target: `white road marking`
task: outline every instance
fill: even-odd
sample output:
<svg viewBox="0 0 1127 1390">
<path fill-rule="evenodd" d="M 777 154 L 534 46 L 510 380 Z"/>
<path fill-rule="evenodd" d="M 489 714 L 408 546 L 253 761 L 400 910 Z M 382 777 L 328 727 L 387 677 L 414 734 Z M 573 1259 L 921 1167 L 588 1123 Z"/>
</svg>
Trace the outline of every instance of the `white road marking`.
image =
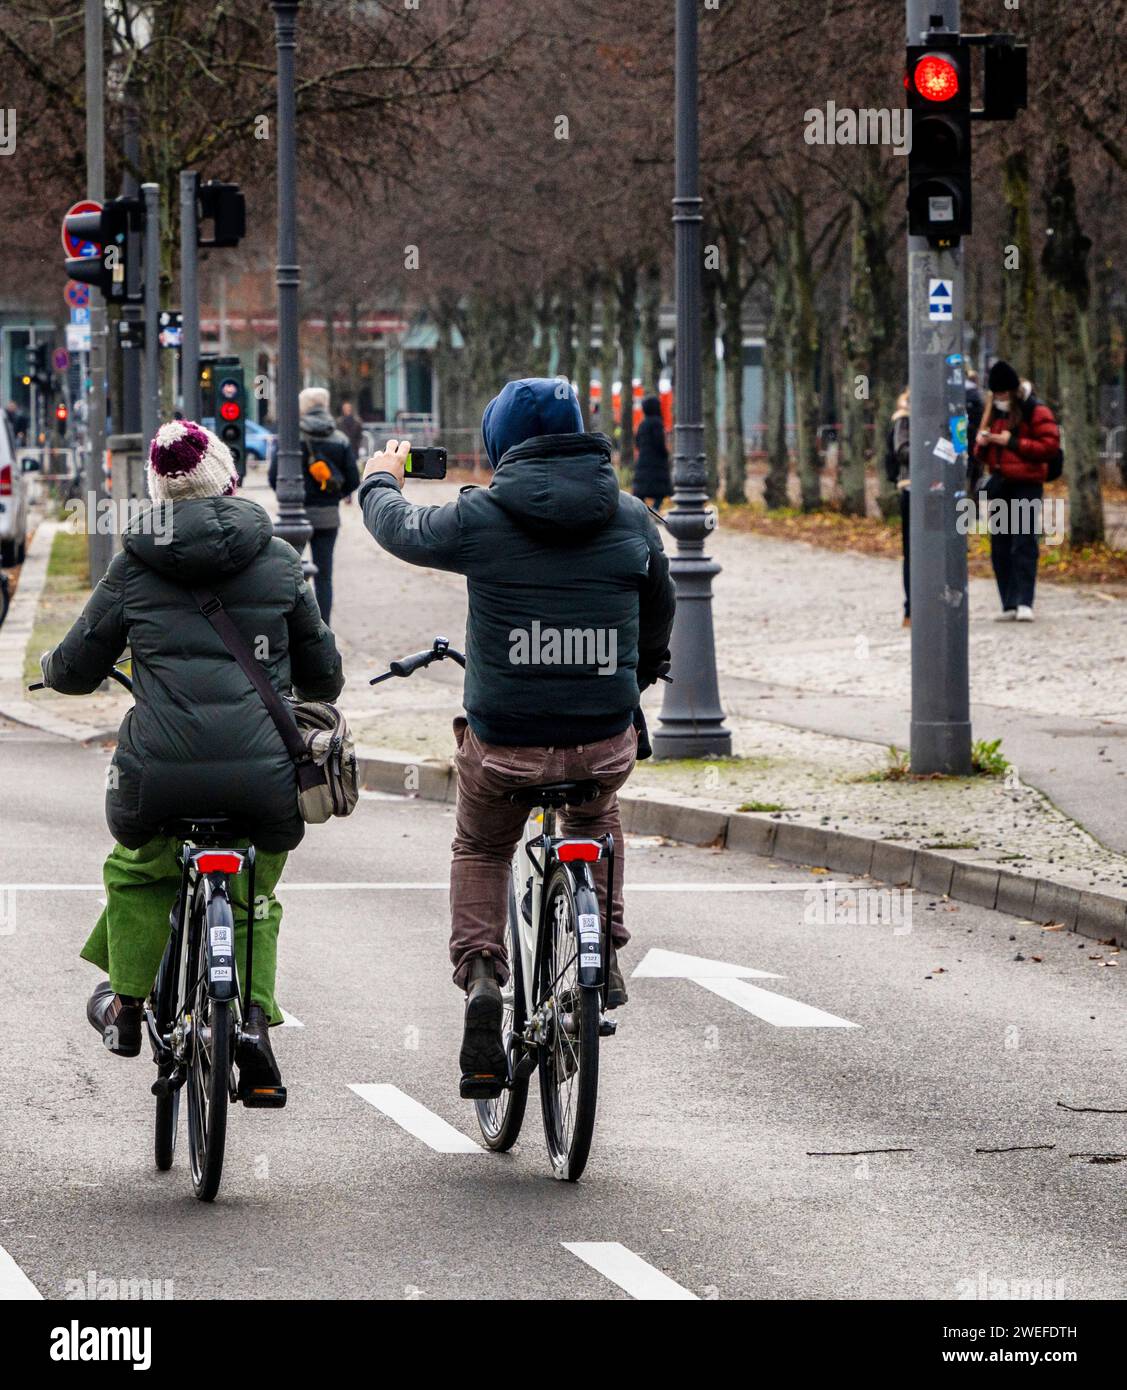
<svg viewBox="0 0 1127 1390">
<path fill-rule="evenodd" d="M 749 978 L 780 979 L 784 977 L 737 965 L 654 948 L 649 950 L 632 973 L 632 978 L 683 978 L 691 980 L 766 1022 L 778 1027 L 834 1027 L 853 1028 L 859 1025 L 782 995 L 748 983 Z"/>
<path fill-rule="evenodd" d="M 18 1301 L 42 1300 L 43 1296 L 23 1272 L 12 1256 L 0 1245 L 0 1301 Z"/>
<path fill-rule="evenodd" d="M 683 1287 L 619 1242 L 560 1242 L 566 1249 L 637 1300 L 699 1301 L 698 1296 Z"/>
<path fill-rule="evenodd" d="M 485 1149 L 395 1086 L 387 1083 L 350 1084 L 352 1091 L 436 1152 L 445 1153 L 476 1154 L 486 1153 Z"/>
<path fill-rule="evenodd" d="M 283 1020 L 280 1027 L 303 1028 L 305 1027 L 304 1023 L 295 1017 L 282 1010 Z"/>
</svg>

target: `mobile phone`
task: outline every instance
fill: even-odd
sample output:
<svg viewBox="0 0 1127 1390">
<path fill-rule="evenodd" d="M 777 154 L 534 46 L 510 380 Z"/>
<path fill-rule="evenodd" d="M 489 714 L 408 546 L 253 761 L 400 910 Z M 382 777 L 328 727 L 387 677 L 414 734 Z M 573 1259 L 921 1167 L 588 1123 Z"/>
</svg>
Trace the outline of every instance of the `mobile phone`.
<svg viewBox="0 0 1127 1390">
<path fill-rule="evenodd" d="M 434 446 L 413 447 L 406 456 L 404 468 L 405 476 L 410 478 L 436 480 L 445 478 L 447 470 L 447 452 L 445 448 Z"/>
</svg>

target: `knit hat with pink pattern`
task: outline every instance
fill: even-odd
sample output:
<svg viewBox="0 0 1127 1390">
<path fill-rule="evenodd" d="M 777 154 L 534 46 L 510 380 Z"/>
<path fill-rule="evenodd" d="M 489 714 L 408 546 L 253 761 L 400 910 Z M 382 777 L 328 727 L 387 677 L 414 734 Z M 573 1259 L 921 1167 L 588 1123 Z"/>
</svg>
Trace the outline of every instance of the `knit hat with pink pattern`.
<svg viewBox="0 0 1127 1390">
<path fill-rule="evenodd" d="M 238 486 L 238 476 L 229 448 L 213 433 L 197 423 L 184 420 L 173 420 L 160 427 L 151 445 L 147 473 L 149 497 L 155 502 L 234 495 Z"/>
</svg>

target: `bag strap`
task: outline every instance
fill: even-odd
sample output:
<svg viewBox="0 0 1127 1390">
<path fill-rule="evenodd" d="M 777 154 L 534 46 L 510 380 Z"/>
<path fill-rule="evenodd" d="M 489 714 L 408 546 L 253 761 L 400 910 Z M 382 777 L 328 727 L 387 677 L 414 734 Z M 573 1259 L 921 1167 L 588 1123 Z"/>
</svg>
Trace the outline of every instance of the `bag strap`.
<svg viewBox="0 0 1127 1390">
<path fill-rule="evenodd" d="M 324 779 L 303 739 L 292 713 L 269 679 L 263 666 L 253 655 L 218 596 L 210 591 L 192 588 L 192 595 L 200 610 L 220 637 L 228 651 L 257 691 L 278 731 L 297 770 L 298 780 L 302 790 L 321 783 Z"/>
</svg>

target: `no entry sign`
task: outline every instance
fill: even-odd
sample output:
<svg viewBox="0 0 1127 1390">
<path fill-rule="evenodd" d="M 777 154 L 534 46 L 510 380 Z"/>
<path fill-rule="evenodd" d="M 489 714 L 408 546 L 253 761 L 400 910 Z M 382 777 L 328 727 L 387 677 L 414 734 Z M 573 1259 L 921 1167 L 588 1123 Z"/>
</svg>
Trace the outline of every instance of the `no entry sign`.
<svg viewBox="0 0 1127 1390">
<path fill-rule="evenodd" d="M 97 256 L 101 249 L 93 242 L 77 239 L 66 232 L 66 219 L 74 215 L 101 212 L 102 204 L 91 200 L 83 200 L 73 204 L 64 217 L 61 234 L 62 244 L 66 255 L 71 258 L 83 258 Z"/>
</svg>

